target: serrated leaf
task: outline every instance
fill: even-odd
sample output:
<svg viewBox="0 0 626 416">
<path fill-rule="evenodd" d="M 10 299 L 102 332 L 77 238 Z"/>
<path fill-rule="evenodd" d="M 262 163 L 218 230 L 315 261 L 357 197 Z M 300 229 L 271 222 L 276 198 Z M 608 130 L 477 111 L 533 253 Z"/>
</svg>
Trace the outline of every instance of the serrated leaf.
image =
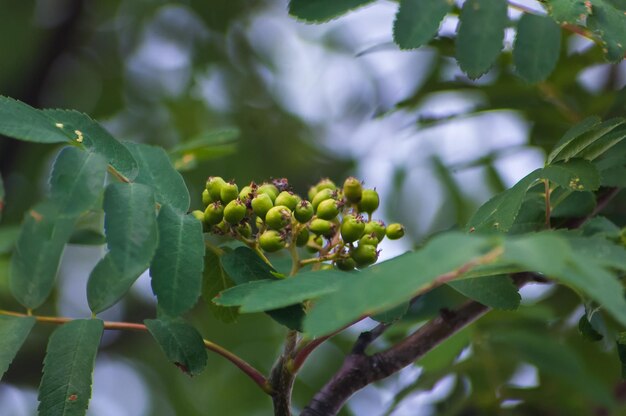
<svg viewBox="0 0 626 416">
<path fill-rule="evenodd" d="M 105 225 L 107 244 L 109 251 L 92 272 L 87 285 L 87 294 L 90 308 L 97 313 L 113 305 L 125 294 L 141 273 L 147 269 L 154 254 L 158 243 L 158 235 L 156 219 L 154 194 L 151 188 L 145 185 L 134 183 L 129 184 L 119 183 L 113 183 L 106 188 L 104 200 Z"/>
<path fill-rule="evenodd" d="M 234 286 L 234 283 L 226 273 L 221 264 L 220 258 L 216 253 L 209 249 L 205 251 L 203 279 L 202 284 L 202 296 L 214 316 L 225 323 L 235 322 L 238 316 L 238 308 L 219 305 L 213 302 L 213 298 L 221 292 Z"/>
<path fill-rule="evenodd" d="M 541 168 L 532 172 L 511 188 L 495 196 L 480 207 L 469 221 L 466 227 L 469 230 L 480 232 L 508 232 L 513 225 L 528 191 L 540 178 Z"/>
<path fill-rule="evenodd" d="M 99 198 L 104 186 L 107 164 L 106 160 L 101 156 L 95 153 L 86 152 L 76 147 L 65 147 L 59 154 L 54 164 L 50 179 L 51 192 L 49 197 L 65 215 L 77 215 L 91 208 Z"/>
<path fill-rule="evenodd" d="M 83 145 L 93 152 L 103 156 L 109 164 L 128 179 L 133 180 L 137 174 L 138 170 L 137 162 L 126 148 L 105 129 L 98 123 L 85 114 L 73 110 L 45 109 L 44 114 L 62 124 L 75 135 L 74 131 L 79 130 L 83 136 Z"/>
<path fill-rule="evenodd" d="M 421 250 L 405 254 L 362 270 L 355 279 L 344 279 L 337 290 L 321 297 L 309 313 L 304 323 L 304 331 L 314 336 L 327 334 L 348 324 L 364 316 L 382 312 L 409 300 L 421 293 L 430 289 L 430 286 L 437 277 L 454 270 L 466 263 L 484 254 L 493 247 L 494 242 L 480 236 L 450 232 L 436 236 Z"/>
<path fill-rule="evenodd" d="M 528 82 L 533 83 L 545 80 L 553 71 L 559 58 L 561 42 L 561 30 L 559 26 L 552 18 L 526 13 L 524 13 L 518 23 L 517 33 L 514 45 L 513 54 L 514 63 L 518 74 Z"/>
<path fill-rule="evenodd" d="M 162 206 L 157 219 L 159 236 L 159 245 L 150 266 L 150 272 L 152 280 L 152 289 L 157 298 L 159 306 L 170 316 L 178 316 L 192 308 L 195 304 L 201 292 L 202 274 L 204 263 L 204 242 L 201 223 L 191 215 L 182 214 L 168 205 Z"/>
<path fill-rule="evenodd" d="M 456 57 L 461 69 L 472 79 L 478 78 L 489 70 L 495 61 L 503 47 L 504 30 L 508 22 L 506 1 L 500 0 L 466 0 L 462 8 L 456 42 Z"/>
<path fill-rule="evenodd" d="M 608 60 L 612 62 L 617 63 L 624 59 L 626 52 L 626 15 L 624 11 L 616 8 L 611 4 L 600 0 L 594 0 L 592 3 L 592 12 L 588 17 L 586 22 L 589 29 L 599 36 L 603 44 L 603 49 Z"/>
<path fill-rule="evenodd" d="M 169 151 L 174 167 L 178 170 L 188 170 L 196 167 L 197 163 L 203 161 L 225 156 L 234 153 L 237 149 L 237 140 L 240 134 L 239 129 L 226 129 L 224 130 L 204 132 L 188 141 L 182 143 Z"/>
<path fill-rule="evenodd" d="M 202 337 L 195 328 L 181 319 L 175 320 L 145 320 L 144 323 L 169 360 L 183 371 L 191 377 L 200 373 L 205 369 L 207 361 L 207 355 Z"/>
<path fill-rule="evenodd" d="M 521 298 L 516 287 L 507 275 L 499 275 L 494 276 L 489 276 L 457 280 L 447 284 L 460 293 L 484 305 L 495 309 L 512 310 L 519 308 Z"/>
<path fill-rule="evenodd" d="M 571 159 L 566 162 L 559 162 L 546 166 L 541 173 L 541 177 L 555 183 L 564 188 L 576 191 L 594 191 L 598 189 L 600 185 L 600 175 L 596 167 L 589 161 L 582 159 Z"/>
<path fill-rule="evenodd" d="M 56 329 L 49 340 L 44 363 L 43 375 L 39 389 L 39 415 L 46 416 L 82 416 L 86 414 L 91 394 L 92 375 L 97 352 L 104 326 L 101 320 L 94 319 L 72 320 Z"/>
<path fill-rule="evenodd" d="M 228 276 L 238 285 L 257 280 L 269 279 L 271 280 L 276 279 L 272 273 L 276 271 L 266 263 L 251 249 L 247 247 L 238 247 L 234 250 L 223 254 L 221 258 L 221 262 L 224 269 Z"/>
<path fill-rule="evenodd" d="M 442 21 L 445 16 L 451 8 L 453 3 L 447 0 L 401 0 L 394 24 L 393 34 L 395 43 L 399 45 L 401 49 L 412 49 L 417 48 L 425 44 L 435 36 Z"/>
<path fill-rule="evenodd" d="M 359 7 L 373 2 L 375 0 L 291 0 L 289 3 L 289 13 L 294 16 L 305 21 L 318 23 L 327 21 L 337 17 Z"/>
<path fill-rule="evenodd" d="M 580 157 L 585 158 L 583 159 L 593 160 L 604 154 L 614 146 L 618 144 L 626 138 L 626 129 L 622 128 L 620 129 L 611 131 L 590 145 L 580 153 Z"/>
<path fill-rule="evenodd" d="M 625 123 L 626 119 L 620 118 L 614 118 L 588 128 L 584 130 L 585 125 L 581 126 L 578 131 L 584 131 L 576 135 L 565 135 L 557 144 L 557 145 L 548 158 L 548 164 L 552 164 L 555 161 L 564 160 L 568 160 L 572 158 L 581 157 L 583 153 L 587 148 L 617 127 Z M 594 119 L 585 119 L 590 120 L 587 125 L 591 125 Z M 586 123 L 584 121 L 578 124 Z"/>
<path fill-rule="evenodd" d="M 550 164 L 563 149 L 570 144 L 573 140 L 590 131 L 601 123 L 601 119 L 597 116 L 591 116 L 584 119 L 570 128 L 556 144 L 554 148 L 548 156 L 547 163 Z"/>
<path fill-rule="evenodd" d="M 62 143 L 71 141 L 71 136 L 55 125 L 55 121 L 40 111 L 24 103 L 5 96 L 0 96 L 0 134 L 13 138 L 27 141 L 45 143 Z"/>
<path fill-rule="evenodd" d="M 25 216 L 11 261 L 10 276 L 10 288 L 13 295 L 25 308 L 36 309 L 47 299 L 53 288 L 59 265 L 65 246 L 69 239 L 75 222 L 74 218 L 60 215 L 58 208 L 52 202 L 46 202 L 38 205 L 31 209 Z"/>
<path fill-rule="evenodd" d="M 165 150 L 159 147 L 136 143 L 128 142 L 123 143 L 129 149 L 139 166 L 139 172 L 134 181 L 137 183 L 148 185 L 154 189 L 156 201 L 162 205 L 169 205 L 184 213 L 188 211 L 190 204 L 190 196 L 184 181 L 180 173 L 175 170 Z"/>
<path fill-rule="evenodd" d="M 0 381 L 29 334 L 36 321 L 34 317 L 24 317 L 0 316 Z"/>
<path fill-rule="evenodd" d="M 565 23 L 575 24 L 584 20 L 591 10 L 585 5 L 585 0 L 546 0 L 548 11 L 551 17 L 557 22 L 562 24 Z"/>
</svg>

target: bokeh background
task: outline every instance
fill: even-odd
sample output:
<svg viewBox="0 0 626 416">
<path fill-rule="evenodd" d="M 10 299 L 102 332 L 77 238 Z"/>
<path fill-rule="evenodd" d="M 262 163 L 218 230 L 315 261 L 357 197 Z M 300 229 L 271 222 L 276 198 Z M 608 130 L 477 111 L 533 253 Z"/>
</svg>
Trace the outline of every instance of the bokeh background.
<svg viewBox="0 0 626 416">
<path fill-rule="evenodd" d="M 0 93 L 39 107 L 73 108 L 91 114 L 120 139 L 152 143 L 171 149 L 199 137 L 213 135 L 224 142 L 210 151 L 210 158 L 184 167 L 184 175 L 197 209 L 205 177 L 216 174 L 243 183 L 287 176 L 296 190 L 304 194 L 308 186 L 325 176 L 338 181 L 353 174 L 382 193 L 381 219 L 404 222 L 409 235 L 406 239 L 381 245 L 385 259 L 417 246 L 430 234 L 463 225 L 480 204 L 544 163 L 545 152 L 571 124 L 590 114 L 614 116 L 626 113 L 626 65 L 604 65 L 601 50 L 587 39 L 564 32 L 561 59 L 554 74 L 544 83 L 529 86 L 513 74 L 510 54 L 503 54 L 489 74 L 474 82 L 466 78 L 455 64 L 453 39 L 458 19 L 451 14 L 442 24 L 439 37 L 429 46 L 413 51 L 400 51 L 392 42 L 392 25 L 398 2 L 382 0 L 324 25 L 308 25 L 288 16 L 286 0 L 189 0 L 185 1 L 127 0 L 0 0 Z M 609 342 L 591 344 L 579 338 L 575 324 L 583 311 L 575 294 L 565 288 L 524 288 L 524 306 L 520 313 L 495 312 L 442 348 L 442 353 L 356 395 L 344 411 L 343 415 L 486 414 L 588 414 L 605 409 L 597 403 L 608 394 L 619 402 L 625 394 L 619 382 L 619 364 Z M 271 401 L 231 365 L 211 354 L 207 371 L 192 380 L 170 365 L 146 333 L 106 333 L 96 366 L 93 397 L 88 415 L 270 415 Z M 23 214 L 47 189 L 45 176 L 58 149 L 0 138 L 0 171 L 7 187 L 7 206 L 0 233 L 13 233 Z M 271 366 L 286 331 L 262 315 L 246 315 L 230 326 L 213 319 L 205 305 L 199 304 L 190 316 L 204 336 L 226 346 L 266 372 Z M 0 385 L 0 416 L 35 415 L 36 395 L 47 336 L 53 328 L 38 325 Z M 59 288 L 40 312 L 80 317 L 89 316 L 83 292 L 90 269 L 104 253 L 104 247 L 70 246 L 66 251 L 59 275 Z M 358 332 L 372 323 L 366 323 L 318 349 L 295 387 L 295 407 L 301 407 L 337 368 Z M 501 326 L 537 326 L 537 337 L 527 350 L 547 349 L 569 357 L 556 373 L 548 368 L 553 357 L 512 352 L 489 337 Z M 143 276 L 123 303 L 101 315 L 110 320 L 138 321 L 155 315 L 155 307 L 148 276 Z M 463 301 L 462 296 L 442 289 L 427 303 L 420 305 L 378 345 L 387 345 L 444 307 Z M 0 308 L 19 310 L 7 289 L 9 250 L 0 250 Z M 566 383 L 571 374 L 592 374 L 598 385 L 592 393 L 571 395 L 584 387 Z M 509 49 L 516 33 L 507 28 L 505 50 Z M 525 2 L 530 7 L 541 10 L 539 3 Z M 520 15 L 511 9 L 513 22 Z"/>
</svg>

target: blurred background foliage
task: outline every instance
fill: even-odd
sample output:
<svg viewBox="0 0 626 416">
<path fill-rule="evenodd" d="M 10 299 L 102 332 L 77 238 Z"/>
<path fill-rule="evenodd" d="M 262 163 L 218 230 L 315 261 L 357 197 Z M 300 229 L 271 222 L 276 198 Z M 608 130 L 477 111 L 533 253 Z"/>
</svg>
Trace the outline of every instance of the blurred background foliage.
<svg viewBox="0 0 626 416">
<path fill-rule="evenodd" d="M 156 144 L 171 150 L 174 163 L 183 171 L 196 208 L 206 176 L 219 175 L 242 183 L 286 176 L 299 193 L 323 176 L 340 181 L 352 173 L 380 191 L 384 202 L 383 219 L 405 222 L 412 242 L 382 245 L 386 259 L 418 244 L 431 233 L 463 225 L 478 205 L 543 163 L 545 153 L 571 124 L 589 115 L 626 115 L 626 66 L 604 64 L 601 50 L 589 40 L 564 31 L 562 55 L 554 73 L 545 82 L 530 86 L 513 74 L 511 54 L 504 53 L 491 71 L 475 82 L 466 78 L 455 64 L 452 37 L 457 21 L 454 12 L 445 19 L 436 41 L 416 51 L 400 51 L 391 41 L 391 27 L 398 2 L 381 1 L 324 25 L 310 26 L 289 17 L 285 0 L 178 1 L 134 0 L 85 1 L 75 0 L 0 0 L 0 93 L 39 107 L 73 108 L 91 114 L 119 138 Z M 585 311 L 577 295 L 565 288 L 524 288 L 525 299 L 519 312 L 496 311 L 457 335 L 409 369 L 356 395 L 342 414 L 369 415 L 482 415 L 486 414 L 527 415 L 623 414 L 626 393 L 612 340 L 586 341 L 578 332 L 578 319 Z M 90 415 L 269 415 L 271 401 L 226 361 L 211 355 L 208 370 L 192 380 L 167 363 L 162 353 L 144 333 L 106 333 L 96 369 Z M 0 138 L 0 171 L 7 187 L 7 206 L 0 232 L 0 242 L 8 240 L 25 212 L 46 190 L 45 176 L 57 149 Z M 205 337 L 224 345 L 267 372 L 286 332 L 263 315 L 243 315 L 236 324 L 225 325 L 211 317 L 206 305 L 199 304 L 191 316 Z M 33 415 L 48 327 L 38 325 L 0 385 L 0 415 Z M 88 316 L 82 300 L 88 271 L 103 254 L 103 247 L 72 246 L 66 250 L 57 294 L 40 313 Z M 367 323 L 325 344 L 312 358 L 295 386 L 295 406 L 303 406 L 339 365 L 359 329 L 369 328 Z M 377 347 L 393 342 L 428 318 L 465 300 L 446 286 L 423 297 Z M 102 315 L 106 319 L 138 321 L 156 314 L 147 276 L 142 277 L 125 303 Z M 8 249 L 0 243 L 0 304 L 3 309 L 18 309 L 7 288 Z M 622 227 L 626 222 L 623 198 L 607 214 Z M 511 27 L 506 31 L 505 50 L 509 50 L 515 34 Z M 591 321 L 600 333 L 604 324 L 599 314 Z M 197 141 L 216 145 L 199 151 Z M 513 23 L 520 13 L 509 10 Z"/>
</svg>

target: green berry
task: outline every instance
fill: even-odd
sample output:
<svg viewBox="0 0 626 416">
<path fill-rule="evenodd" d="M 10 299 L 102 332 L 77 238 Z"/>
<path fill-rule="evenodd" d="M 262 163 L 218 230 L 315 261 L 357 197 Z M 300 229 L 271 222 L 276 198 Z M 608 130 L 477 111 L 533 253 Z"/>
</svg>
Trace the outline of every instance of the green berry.
<svg viewBox="0 0 626 416">
<path fill-rule="evenodd" d="M 352 203 L 356 203 L 360 201 L 362 196 L 363 189 L 362 188 L 361 182 L 357 179 L 353 177 L 348 177 L 344 182 L 343 189 L 343 193 L 345 197 L 348 201 Z"/>
<path fill-rule="evenodd" d="M 318 205 L 323 201 L 329 199 L 333 198 L 334 194 L 334 191 L 330 189 L 322 189 L 315 195 L 311 202 L 314 210 L 317 210 Z"/>
<path fill-rule="evenodd" d="M 349 215 L 344 217 L 340 230 L 342 238 L 344 242 L 349 243 L 356 241 L 363 235 L 365 227 L 365 223 L 360 219 L 355 218 L 354 216 Z"/>
<path fill-rule="evenodd" d="M 333 191 L 337 189 L 337 187 L 333 181 L 327 178 L 324 178 L 319 181 L 316 185 L 318 192 L 324 189 L 329 189 Z"/>
<path fill-rule="evenodd" d="M 267 194 L 271 199 L 273 204 L 277 197 L 279 193 L 279 192 L 278 188 L 274 185 L 269 183 L 265 183 L 260 186 L 259 186 L 257 190 L 257 194 Z"/>
<path fill-rule="evenodd" d="M 379 204 L 379 197 L 377 192 L 373 189 L 364 189 L 362 193 L 361 199 L 358 204 L 358 208 L 360 212 L 365 212 L 370 215 L 378 208 Z"/>
<path fill-rule="evenodd" d="M 340 259 L 335 262 L 335 265 L 341 270 L 346 271 L 350 271 L 355 269 L 357 265 L 356 261 L 352 258 L 348 258 Z"/>
<path fill-rule="evenodd" d="M 220 200 L 220 195 L 222 186 L 226 184 L 223 178 L 217 176 L 214 177 L 208 177 L 206 184 L 206 188 L 208 191 L 212 200 L 212 201 L 216 201 Z"/>
<path fill-rule="evenodd" d="M 204 212 L 200 210 L 193 210 L 191 214 L 198 220 L 201 222 L 204 222 Z"/>
<path fill-rule="evenodd" d="M 223 218 L 224 208 L 220 201 L 215 202 L 208 205 L 204 212 L 204 220 L 207 224 L 211 225 L 215 225 L 221 222 Z"/>
<path fill-rule="evenodd" d="M 305 246 L 307 243 L 309 239 L 309 232 L 306 228 L 302 228 L 299 232 L 296 238 L 296 245 L 299 247 Z"/>
<path fill-rule="evenodd" d="M 318 190 L 317 186 L 311 186 L 308 191 L 307 195 L 309 200 L 312 201 L 317 193 L 319 192 L 319 188 Z"/>
<path fill-rule="evenodd" d="M 314 253 L 316 252 L 323 247 L 323 240 L 321 236 L 311 235 L 310 236 L 307 243 L 307 251 Z"/>
<path fill-rule="evenodd" d="M 271 198 L 267 193 L 261 193 L 252 199 L 251 204 L 254 213 L 260 218 L 264 220 L 268 211 L 273 207 L 273 202 Z"/>
<path fill-rule="evenodd" d="M 309 226 L 310 231 L 318 235 L 331 236 L 334 232 L 334 224 L 327 220 L 317 218 L 312 220 Z"/>
<path fill-rule="evenodd" d="M 221 187 L 220 194 L 220 199 L 225 205 L 237 198 L 239 194 L 238 186 L 234 183 L 230 182 L 225 184 Z"/>
<path fill-rule="evenodd" d="M 291 211 L 285 206 L 275 206 L 270 209 L 267 213 L 265 218 L 265 222 L 271 229 L 279 230 L 283 228 L 290 223 L 291 217 Z"/>
<path fill-rule="evenodd" d="M 338 202 L 333 199 L 326 199 L 319 203 L 316 213 L 317 217 L 323 219 L 327 220 L 331 220 L 335 218 L 339 213 Z"/>
<path fill-rule="evenodd" d="M 226 222 L 222 220 L 221 222 L 214 226 L 213 231 L 218 234 L 225 235 L 230 231 L 230 225 Z"/>
<path fill-rule="evenodd" d="M 390 240 L 394 240 L 399 239 L 403 237 L 405 233 L 404 227 L 400 224 L 398 223 L 395 223 L 388 225 L 386 231 L 386 235 Z"/>
<path fill-rule="evenodd" d="M 314 210 L 312 205 L 309 201 L 305 200 L 301 200 L 297 205 L 294 211 L 294 218 L 301 223 L 305 223 L 309 221 L 312 217 L 314 213 Z"/>
<path fill-rule="evenodd" d="M 282 191 L 276 198 L 274 202 L 276 206 L 281 205 L 288 207 L 292 211 L 295 209 L 300 199 L 299 197 L 291 192 L 287 191 Z"/>
<path fill-rule="evenodd" d="M 205 207 L 209 205 L 212 202 L 214 202 L 210 195 L 209 191 L 206 188 L 202 193 L 202 202 Z"/>
<path fill-rule="evenodd" d="M 378 252 L 375 246 L 371 245 L 360 245 L 355 249 L 351 252 L 351 257 L 356 263 L 357 267 L 362 268 L 375 263 L 378 257 Z"/>
<path fill-rule="evenodd" d="M 236 230 L 238 234 L 244 237 L 245 238 L 250 238 L 252 234 L 252 228 L 249 223 L 245 222 L 246 223 L 241 223 L 238 225 Z"/>
<path fill-rule="evenodd" d="M 285 247 L 285 242 L 283 238 L 280 233 L 274 230 L 266 230 L 259 238 L 259 244 L 261 248 L 265 251 L 270 252 L 276 252 Z"/>
<path fill-rule="evenodd" d="M 236 199 L 229 202 L 224 209 L 224 220 L 231 224 L 238 224 L 245 217 L 246 213 L 246 208 L 245 204 L 238 199 Z"/>
<path fill-rule="evenodd" d="M 240 191 L 238 195 L 239 199 L 243 202 L 246 203 L 252 199 L 254 192 L 254 188 L 250 185 L 248 185 L 243 187 Z"/>
<path fill-rule="evenodd" d="M 374 233 L 370 234 L 364 234 L 359 240 L 359 245 L 367 245 L 376 246 L 380 243 L 378 239 Z"/>
<path fill-rule="evenodd" d="M 257 216 L 255 220 L 255 224 L 257 229 L 261 229 L 264 225 L 264 220 Z"/>
<path fill-rule="evenodd" d="M 386 234 L 386 227 L 382 221 L 370 221 L 365 224 L 364 234 L 375 234 L 379 241 L 382 241 Z"/>
</svg>

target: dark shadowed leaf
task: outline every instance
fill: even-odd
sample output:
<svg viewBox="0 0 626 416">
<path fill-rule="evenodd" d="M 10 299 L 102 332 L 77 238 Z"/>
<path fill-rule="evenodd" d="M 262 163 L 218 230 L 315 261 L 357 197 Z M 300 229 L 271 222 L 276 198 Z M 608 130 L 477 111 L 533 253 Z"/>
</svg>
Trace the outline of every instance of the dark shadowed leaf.
<svg viewBox="0 0 626 416">
<path fill-rule="evenodd" d="M 91 394 L 92 377 L 97 351 L 103 331 L 103 321 L 94 319 L 87 320 L 75 320 L 67 323 L 56 329 L 49 340 L 44 363 L 43 375 L 39 389 L 39 415 L 48 415 L 82 416 L 86 414 Z"/>
<path fill-rule="evenodd" d="M 446 0 L 401 0 L 394 24 L 394 41 L 403 49 L 410 49 L 417 48 L 425 44 L 433 38 L 436 34 L 443 18 L 452 7 L 452 3 Z"/>
<path fill-rule="evenodd" d="M 539 16 L 532 14 L 524 13 L 519 21 L 513 53 L 514 61 L 517 73 L 525 80 L 532 83 L 542 81 L 546 79 L 554 69 L 559 57 L 561 37 L 561 30 L 559 26 L 551 17 Z"/>
<path fill-rule="evenodd" d="M 375 0 L 291 0 L 289 3 L 289 13 L 297 18 L 310 22 L 322 22 L 327 21 L 346 13 L 351 10 L 372 2 Z"/>
<path fill-rule="evenodd" d="M 177 146 L 169 151 L 174 167 L 180 171 L 188 170 L 196 167 L 198 162 L 200 162 L 224 156 L 234 153 L 237 149 L 237 140 L 240 134 L 239 129 L 227 129 L 223 130 L 205 132 L 196 137 Z"/>
<path fill-rule="evenodd" d="M 0 381 L 29 334 L 36 321 L 34 317 L 24 317 L 0 316 Z"/>
<path fill-rule="evenodd" d="M 177 366 L 182 371 L 190 376 L 196 375 L 202 372 L 206 366 L 207 360 L 207 354 L 202 337 L 195 328 L 181 319 L 174 320 L 145 320 L 144 322 L 148 329 L 159 345 L 169 360 Z"/>
<path fill-rule="evenodd" d="M 555 161 L 566 160 L 577 157 L 581 157 L 587 149 L 613 130 L 626 122 L 626 119 L 620 118 L 616 118 L 608 120 L 596 125 L 596 118 L 590 117 L 572 128 L 565 135 L 557 144 L 548 157 L 548 163 L 551 164 Z"/>
<path fill-rule="evenodd" d="M 462 294 L 485 305 L 495 309 L 514 310 L 519 306 L 521 298 L 516 287 L 507 275 L 499 275 L 494 276 L 488 276 L 466 279 L 457 280 L 449 283 L 450 286 Z"/>
<path fill-rule="evenodd" d="M 73 137 L 57 126 L 55 121 L 40 111 L 22 102 L 4 96 L 0 96 L 0 134 L 17 139 L 34 142 L 49 143 L 55 143 L 70 142 Z"/>
<path fill-rule="evenodd" d="M 562 187 L 575 191 L 596 191 L 600 185 L 600 174 L 594 165 L 589 161 L 582 159 L 571 159 L 566 162 L 557 162 L 547 166 L 542 170 L 541 177 L 549 180 L 557 184 Z"/>
<path fill-rule="evenodd" d="M 220 257 L 214 251 L 207 249 L 205 253 L 203 278 L 202 285 L 202 296 L 214 316 L 226 323 L 234 322 L 237 318 L 238 314 L 238 307 L 223 306 L 214 302 L 213 299 L 221 292 L 234 286 L 234 283 L 226 273 L 221 264 Z"/>
<path fill-rule="evenodd" d="M 274 279 L 274 275 L 271 273 L 276 271 L 266 263 L 251 249 L 247 247 L 237 247 L 235 250 L 224 253 L 221 259 L 222 265 L 228 276 L 238 285 L 246 283 L 250 281 L 268 279 Z"/>
</svg>

